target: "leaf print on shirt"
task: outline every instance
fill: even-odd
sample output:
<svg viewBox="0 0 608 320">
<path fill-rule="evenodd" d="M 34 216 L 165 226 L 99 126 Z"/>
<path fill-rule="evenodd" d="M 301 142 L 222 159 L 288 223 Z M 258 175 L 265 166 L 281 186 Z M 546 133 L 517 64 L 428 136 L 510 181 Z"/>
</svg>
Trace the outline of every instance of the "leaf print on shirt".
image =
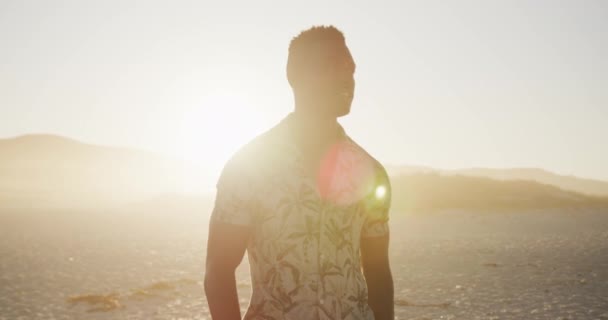
<svg viewBox="0 0 608 320">
<path fill-rule="evenodd" d="M 306 209 L 315 210 L 314 192 L 316 192 L 305 184 L 300 185 L 298 190 L 296 192 L 294 187 L 289 184 L 285 184 L 282 188 L 283 196 L 277 205 L 277 209 L 281 217 L 282 226 L 291 214 L 302 214 L 303 210 Z"/>
<path fill-rule="evenodd" d="M 218 192 L 213 217 L 226 223 L 246 225 L 253 227 L 247 247 L 252 280 L 252 299 L 244 320 L 259 320 L 316 319 L 323 320 L 346 319 L 373 320 L 373 313 L 367 302 L 367 286 L 361 269 L 360 242 L 364 236 L 379 236 L 388 234 L 388 209 L 390 202 L 390 188 L 384 168 L 344 134 L 335 172 L 328 190 L 321 191 L 315 179 L 307 175 L 298 158 L 302 154 L 289 132 L 289 122 L 286 120 L 245 146 L 246 152 L 241 152 L 229 161 L 218 184 Z M 386 188 L 386 196 L 381 200 L 370 197 L 370 192 L 360 193 L 381 182 Z M 331 191 L 336 198 L 324 198 L 325 191 Z"/>
<path fill-rule="evenodd" d="M 330 219 L 327 227 L 329 232 L 328 237 L 337 250 L 341 250 L 352 243 L 351 235 L 349 231 L 353 226 L 347 225 L 338 226 L 334 219 Z"/>
<path fill-rule="evenodd" d="M 282 284 L 281 276 L 285 276 L 288 271 L 296 285 L 299 285 L 300 272 L 297 266 L 292 263 L 289 259 L 285 259 L 286 256 L 291 253 L 295 253 L 295 250 L 298 244 L 292 244 L 289 246 L 279 249 L 278 254 L 268 255 L 260 254 L 261 262 L 267 266 L 263 280 L 265 285 L 272 287 Z"/>
<path fill-rule="evenodd" d="M 297 240 L 302 241 L 303 248 L 304 258 L 306 262 L 310 262 L 309 252 L 308 251 L 310 246 L 312 242 L 317 240 L 320 234 L 320 231 L 317 224 L 313 221 L 313 217 L 309 216 L 305 216 L 305 227 L 303 231 L 298 231 L 291 233 L 288 237 L 288 239 L 292 240 Z"/>
<path fill-rule="evenodd" d="M 355 302 L 360 312 L 364 312 L 368 302 L 368 294 L 366 290 L 361 290 L 357 293 L 359 294 L 355 296 L 352 295 L 348 297 L 348 300 Z"/>
</svg>

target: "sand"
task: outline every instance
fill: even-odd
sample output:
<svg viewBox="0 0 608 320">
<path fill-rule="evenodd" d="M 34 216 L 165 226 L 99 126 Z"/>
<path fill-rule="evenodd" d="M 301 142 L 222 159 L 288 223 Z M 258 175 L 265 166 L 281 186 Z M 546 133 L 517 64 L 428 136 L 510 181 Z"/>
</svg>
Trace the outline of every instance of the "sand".
<svg viewBox="0 0 608 320">
<path fill-rule="evenodd" d="M 392 213 L 391 263 L 395 286 L 395 310 L 397 319 L 608 319 L 608 210 L 561 209 L 530 212 L 452 212 L 406 215 Z M 210 319 L 202 285 L 207 231 L 207 214 L 188 210 L 166 211 L 153 207 L 148 212 L 0 212 L 0 319 Z M 246 260 L 238 269 L 237 275 L 242 311 L 246 309 L 251 291 Z"/>
</svg>

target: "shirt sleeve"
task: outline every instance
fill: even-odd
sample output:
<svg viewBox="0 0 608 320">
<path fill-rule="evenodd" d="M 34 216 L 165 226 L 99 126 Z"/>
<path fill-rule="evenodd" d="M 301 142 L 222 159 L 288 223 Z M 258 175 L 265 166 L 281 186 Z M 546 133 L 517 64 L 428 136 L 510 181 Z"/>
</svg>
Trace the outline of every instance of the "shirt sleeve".
<svg viewBox="0 0 608 320">
<path fill-rule="evenodd" d="M 365 208 L 366 206 L 366 218 L 362 228 L 361 237 L 374 237 L 385 236 L 389 234 L 389 212 L 391 203 L 392 191 L 388 176 L 384 168 L 381 168 L 375 180 L 375 184 L 370 195 L 366 199 Z"/>
<path fill-rule="evenodd" d="M 219 221 L 236 225 L 249 226 L 253 224 L 256 209 L 255 192 L 255 187 L 253 186 L 251 177 L 241 165 L 232 160 L 224 167 L 216 185 L 216 195 L 214 207 L 211 216 L 211 221 Z"/>
</svg>

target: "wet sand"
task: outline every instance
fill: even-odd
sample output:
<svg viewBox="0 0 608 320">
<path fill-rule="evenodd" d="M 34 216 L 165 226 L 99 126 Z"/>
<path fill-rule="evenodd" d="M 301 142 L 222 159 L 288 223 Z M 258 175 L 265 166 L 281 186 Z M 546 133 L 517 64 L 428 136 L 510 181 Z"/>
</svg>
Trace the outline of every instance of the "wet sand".
<svg viewBox="0 0 608 320">
<path fill-rule="evenodd" d="M 525 212 L 452 212 L 406 215 L 392 213 L 391 263 L 395 285 L 395 312 L 399 319 L 608 319 L 608 210 L 563 209 Z M 207 231 L 206 213 L 180 208 L 148 208 L 137 212 L 0 212 L 0 319 L 210 319 L 202 285 Z M 239 267 L 237 276 L 242 310 L 246 309 L 250 293 L 247 261 Z"/>
</svg>

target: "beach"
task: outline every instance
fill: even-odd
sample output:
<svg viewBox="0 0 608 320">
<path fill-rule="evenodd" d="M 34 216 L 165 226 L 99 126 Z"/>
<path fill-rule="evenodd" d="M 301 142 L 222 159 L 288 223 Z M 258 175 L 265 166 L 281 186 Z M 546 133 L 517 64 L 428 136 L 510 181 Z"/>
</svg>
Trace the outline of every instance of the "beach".
<svg viewBox="0 0 608 320">
<path fill-rule="evenodd" d="M 400 319 L 608 319 L 608 210 L 564 208 L 521 212 L 472 212 L 456 210 L 430 213 L 391 214 L 391 234 L 390 255 L 395 291 L 395 315 Z M 210 319 L 203 286 L 208 210 L 156 206 L 126 211 L 24 211 L 0 213 L 0 319 Z M 247 259 L 237 269 L 237 284 L 243 315 L 246 310 L 251 292 Z"/>
</svg>

